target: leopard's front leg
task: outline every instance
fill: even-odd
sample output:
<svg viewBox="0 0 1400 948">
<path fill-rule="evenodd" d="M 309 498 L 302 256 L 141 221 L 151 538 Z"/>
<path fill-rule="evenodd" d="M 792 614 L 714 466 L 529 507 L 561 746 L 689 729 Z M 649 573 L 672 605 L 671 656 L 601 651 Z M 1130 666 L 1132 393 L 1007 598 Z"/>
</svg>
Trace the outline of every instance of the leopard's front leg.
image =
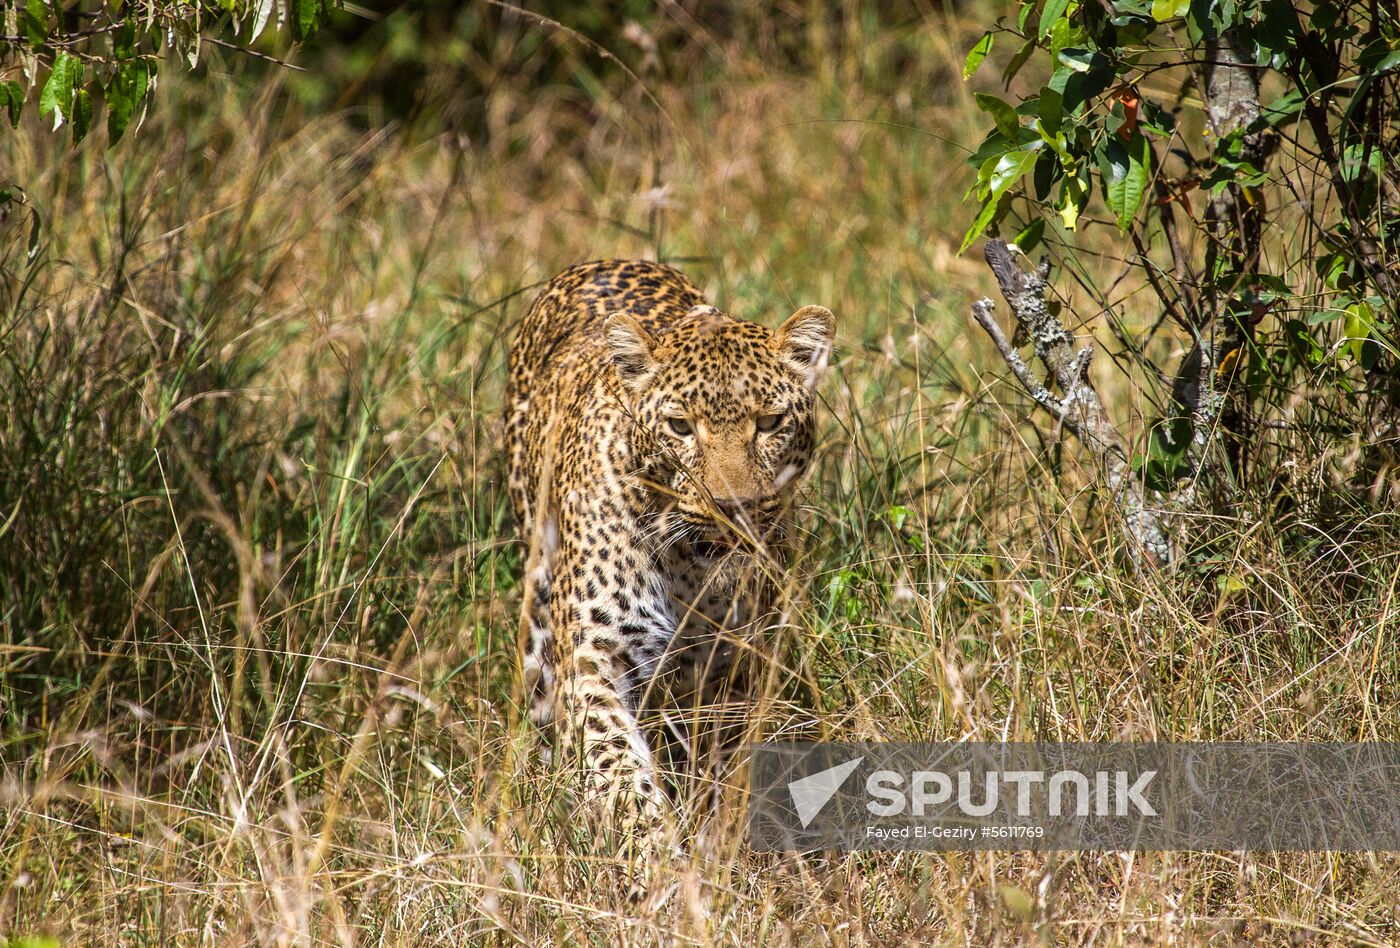
<svg viewBox="0 0 1400 948">
<path fill-rule="evenodd" d="M 589 803 L 600 804 L 631 847 L 640 844 L 645 860 L 647 851 L 666 844 L 669 827 L 669 801 L 661 785 L 654 758 L 638 720 L 639 707 L 656 665 L 673 631 L 675 621 L 641 550 L 619 548 L 614 537 L 608 556 L 615 569 L 596 569 L 598 536 L 566 530 L 555 565 L 550 611 L 558 664 L 555 673 L 555 721 L 562 760 L 581 767 Z"/>
</svg>

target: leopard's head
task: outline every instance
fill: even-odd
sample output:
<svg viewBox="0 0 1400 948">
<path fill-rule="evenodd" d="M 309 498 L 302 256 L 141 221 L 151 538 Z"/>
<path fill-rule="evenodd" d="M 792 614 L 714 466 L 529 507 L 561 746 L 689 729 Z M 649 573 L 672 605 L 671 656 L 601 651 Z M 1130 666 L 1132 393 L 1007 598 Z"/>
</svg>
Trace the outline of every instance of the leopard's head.
<svg viewBox="0 0 1400 948">
<path fill-rule="evenodd" d="M 699 306 L 662 334 L 654 336 L 626 313 L 613 313 L 604 324 L 606 347 L 635 424 L 631 433 L 635 455 L 645 459 L 645 477 L 661 515 L 661 538 L 688 541 L 703 556 L 732 547 L 742 539 L 759 542 L 775 526 L 810 461 L 814 443 L 815 390 L 827 366 L 836 325 L 831 311 L 817 305 L 800 308 L 775 331 L 751 322 L 733 319 L 710 306 Z"/>
</svg>

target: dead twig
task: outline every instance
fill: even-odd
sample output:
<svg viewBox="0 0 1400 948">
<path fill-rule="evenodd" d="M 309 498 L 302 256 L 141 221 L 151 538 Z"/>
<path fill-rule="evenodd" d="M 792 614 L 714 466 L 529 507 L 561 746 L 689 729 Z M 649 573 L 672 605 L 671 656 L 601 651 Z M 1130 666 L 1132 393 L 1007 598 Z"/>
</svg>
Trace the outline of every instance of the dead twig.
<svg viewBox="0 0 1400 948">
<path fill-rule="evenodd" d="M 1009 340 L 993 316 L 994 302 L 985 298 L 973 304 L 972 316 L 989 336 L 1016 379 L 1036 403 L 1055 418 L 1058 425 L 1078 439 L 1099 460 L 1107 488 L 1121 512 L 1133 559 L 1140 567 L 1144 560 L 1158 566 L 1169 566 L 1173 559 L 1173 546 L 1159 512 L 1149 507 L 1143 480 L 1134 473 L 1124 440 L 1108 417 L 1088 376 L 1094 348 L 1090 344 L 1076 350 L 1075 340 L 1045 302 L 1049 273 L 1048 260 L 1029 272 L 1018 263 L 1005 242 L 994 238 L 985 246 L 985 257 L 1018 324 L 1018 336 L 1029 339 L 1050 380 L 1039 379 Z M 1060 396 L 1050 389 L 1057 386 Z"/>
</svg>

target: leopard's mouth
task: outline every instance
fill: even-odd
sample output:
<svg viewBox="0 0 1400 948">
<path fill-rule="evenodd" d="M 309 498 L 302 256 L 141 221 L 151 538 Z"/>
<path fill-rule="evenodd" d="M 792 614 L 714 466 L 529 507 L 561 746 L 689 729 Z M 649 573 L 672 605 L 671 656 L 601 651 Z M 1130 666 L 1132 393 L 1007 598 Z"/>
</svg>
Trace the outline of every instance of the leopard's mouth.
<svg viewBox="0 0 1400 948">
<path fill-rule="evenodd" d="M 732 543 L 714 539 L 698 539 L 691 541 L 691 551 L 694 556 L 702 560 L 715 561 L 735 548 Z"/>
<path fill-rule="evenodd" d="M 717 522 L 712 518 L 676 511 L 679 521 L 687 527 L 690 535 L 684 542 L 689 555 L 700 561 L 712 563 L 721 559 L 750 554 L 761 548 L 768 531 L 762 521 L 755 523 L 744 517 L 736 524 L 726 524 Z"/>
<path fill-rule="evenodd" d="M 691 555 L 700 561 L 713 562 L 726 558 L 745 557 L 752 555 L 763 548 L 762 540 L 753 536 L 742 535 L 732 531 L 722 530 L 708 531 L 689 541 Z"/>
</svg>

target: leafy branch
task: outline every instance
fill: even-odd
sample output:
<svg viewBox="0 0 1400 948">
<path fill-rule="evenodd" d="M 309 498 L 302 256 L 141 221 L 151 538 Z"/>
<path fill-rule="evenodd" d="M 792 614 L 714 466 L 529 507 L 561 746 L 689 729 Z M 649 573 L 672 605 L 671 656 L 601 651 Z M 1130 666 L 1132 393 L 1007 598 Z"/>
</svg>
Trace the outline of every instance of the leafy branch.
<svg viewBox="0 0 1400 948">
<path fill-rule="evenodd" d="M 203 43 L 232 48 L 275 62 L 281 61 L 251 48 L 271 24 L 290 31 L 293 40 L 302 41 L 323 23 L 329 11 L 327 0 L 207 0 L 191 3 L 178 0 L 147 0 L 143 4 L 66 6 L 41 0 L 4 0 L 0 44 L 0 113 L 16 128 L 27 104 L 33 101 L 39 115 L 58 128 L 69 125 L 74 143 L 84 139 L 105 107 L 109 147 L 116 144 L 134 123 L 139 124 L 155 92 L 161 63 L 173 56 L 191 69 L 198 63 Z"/>
<path fill-rule="evenodd" d="M 1193 0 L 1022 0 L 1016 19 L 982 35 L 966 56 L 963 78 L 974 79 L 1006 37 L 1018 42 L 1000 77 L 1006 88 L 1026 69 L 1040 71 L 1030 93 L 1012 101 L 986 91 L 974 94 L 991 127 L 973 156 L 976 214 L 962 241 L 962 251 L 1013 215 L 1025 221 L 1014 242 L 1028 253 L 1055 227 L 1067 249 L 1099 205 L 1133 250 L 1125 262 L 1156 298 L 1162 315 L 1143 338 L 1116 337 L 1151 377 L 1162 377 L 1145 353 L 1163 322 L 1178 332 L 1187 351 L 1173 377 L 1165 416 L 1152 422 L 1141 453 L 1128 456 L 1129 439 L 1066 411 L 1072 363 L 1034 343 L 1061 400 L 1034 378 L 990 317 L 990 303 L 973 310 L 1021 385 L 1097 455 L 1127 461 L 1148 492 L 1163 494 L 1173 509 L 1257 504 L 1257 487 L 1275 491 L 1284 475 L 1264 464 L 1264 478 L 1254 476 L 1263 451 L 1296 452 L 1279 433 L 1302 431 L 1287 416 L 1314 410 L 1320 422 L 1310 441 L 1360 439 L 1359 468 L 1371 478 L 1400 464 L 1400 359 L 1396 359 L 1397 286 L 1400 282 L 1400 18 L 1394 9 L 1358 0 L 1321 0 L 1305 18 L 1286 0 L 1216 3 Z M 1105 474 L 1130 523 L 1144 505 L 1110 465 Z M 1273 230 L 1286 215 L 1307 239 L 1281 246 Z M 1005 293 L 1005 249 L 992 240 L 987 257 Z M 1280 92 L 1268 102 L 1260 97 L 1265 87 Z"/>
</svg>

